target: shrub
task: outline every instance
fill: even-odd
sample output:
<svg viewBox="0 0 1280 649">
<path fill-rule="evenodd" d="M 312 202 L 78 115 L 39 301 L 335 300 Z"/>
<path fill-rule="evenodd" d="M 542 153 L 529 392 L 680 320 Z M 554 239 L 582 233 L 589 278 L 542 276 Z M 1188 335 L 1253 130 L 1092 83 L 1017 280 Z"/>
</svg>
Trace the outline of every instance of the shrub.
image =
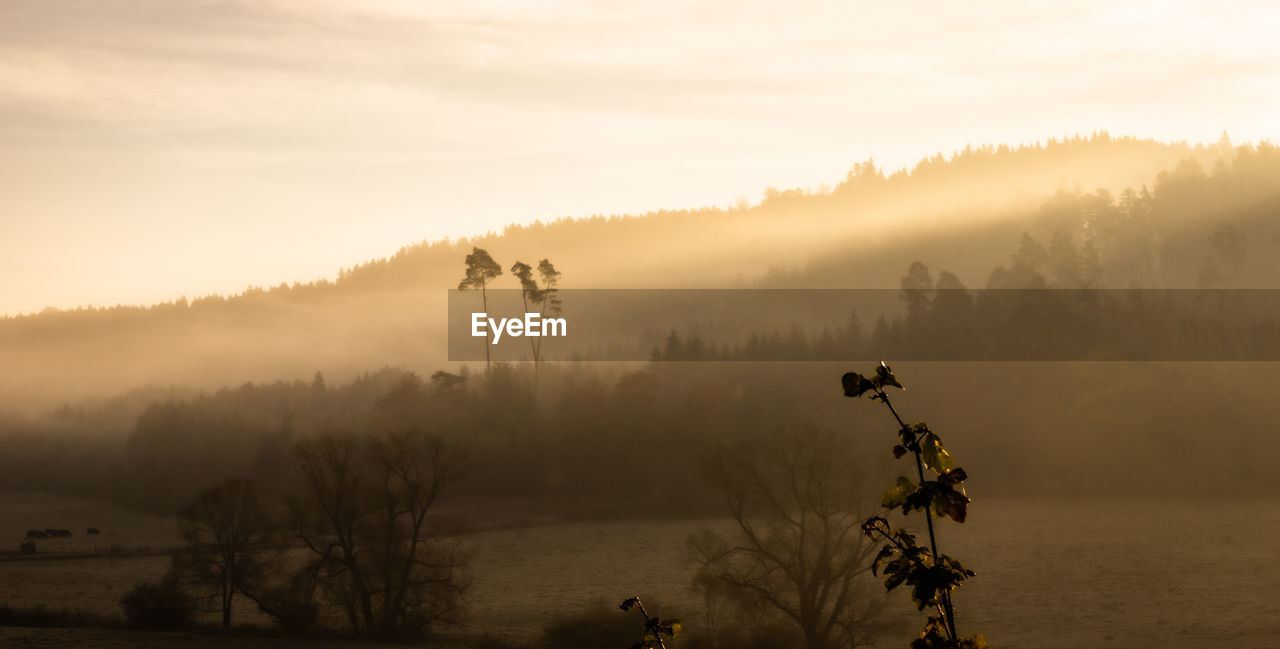
<svg viewBox="0 0 1280 649">
<path fill-rule="evenodd" d="M 257 604 L 260 610 L 272 618 L 285 629 L 297 632 L 309 631 L 316 627 L 319 620 L 319 607 L 315 597 L 315 587 L 308 571 L 304 569 L 282 584 L 265 586 L 245 591 L 245 594 Z"/>
<path fill-rule="evenodd" d="M 43 606 L 29 607 L 14 607 L 6 605 L 0 607 L 0 626 L 33 627 L 106 627 L 118 625 L 118 619 L 81 610 L 58 608 L 51 608 Z"/>
<path fill-rule="evenodd" d="M 557 649 L 598 649 L 602 647 L 633 647 L 644 631 L 644 625 L 637 616 L 621 614 L 616 604 L 601 599 L 593 601 L 582 610 L 574 614 L 558 616 L 544 628 L 542 646 Z"/>
<path fill-rule="evenodd" d="M 128 626 L 143 628 L 164 629 L 174 629 L 194 626 L 194 607 L 189 597 L 181 589 L 175 580 L 167 578 L 157 583 L 143 583 L 135 586 L 120 600 Z"/>
</svg>

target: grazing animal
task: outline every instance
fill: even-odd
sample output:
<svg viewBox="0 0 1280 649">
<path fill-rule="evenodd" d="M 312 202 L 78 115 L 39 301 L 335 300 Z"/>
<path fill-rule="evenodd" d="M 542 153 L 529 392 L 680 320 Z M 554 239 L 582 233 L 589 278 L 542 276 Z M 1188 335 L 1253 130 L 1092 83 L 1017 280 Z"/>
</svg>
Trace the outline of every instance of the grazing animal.
<svg viewBox="0 0 1280 649">
<path fill-rule="evenodd" d="M 88 535 L 98 535 L 102 532 L 97 528 L 87 528 L 86 533 Z"/>
</svg>

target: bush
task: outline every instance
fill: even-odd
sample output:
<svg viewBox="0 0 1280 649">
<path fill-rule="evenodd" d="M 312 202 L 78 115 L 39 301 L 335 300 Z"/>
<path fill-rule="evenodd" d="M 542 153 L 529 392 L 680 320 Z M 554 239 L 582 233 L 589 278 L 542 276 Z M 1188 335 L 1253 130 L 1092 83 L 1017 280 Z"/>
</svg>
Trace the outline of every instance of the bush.
<svg viewBox="0 0 1280 649">
<path fill-rule="evenodd" d="M 315 588 L 308 571 L 304 570 L 297 573 L 284 584 L 263 587 L 255 590 L 245 591 L 246 596 L 255 602 L 261 611 L 271 617 L 286 630 L 297 632 L 309 631 L 316 627 L 319 620 L 319 607 L 315 597 Z"/>
<path fill-rule="evenodd" d="M 702 605 L 696 617 L 698 624 L 690 626 L 686 634 L 681 637 L 681 647 L 687 649 L 782 649 L 802 647 L 805 642 L 796 625 L 756 597 L 727 585 L 715 575 L 701 572 L 693 579 L 693 590 L 702 596 Z"/>
<path fill-rule="evenodd" d="M 736 628 L 725 629 L 713 634 L 706 631 L 696 631 L 681 639 L 681 646 L 693 649 L 782 649 L 790 647 L 799 647 L 803 645 L 803 638 L 786 624 L 774 621 Z"/>
<path fill-rule="evenodd" d="M 644 623 L 639 614 L 622 612 L 617 604 L 603 600 L 595 600 L 582 611 L 570 615 L 558 616 L 545 627 L 542 643 L 544 647 L 559 649 L 598 649 L 602 647 L 632 647 L 640 640 L 644 632 Z M 661 610 L 658 606 L 653 605 L 653 611 Z M 645 598 L 646 606 L 650 606 L 650 600 Z"/>
<path fill-rule="evenodd" d="M 44 606 L 28 607 L 14 607 L 6 605 L 0 607 L 0 626 L 33 627 L 107 627 L 119 625 L 118 619 L 80 610 L 57 608 L 49 608 Z"/>
<path fill-rule="evenodd" d="M 194 608 L 190 599 L 181 589 L 175 580 L 167 578 L 157 583 L 144 583 L 136 585 L 121 600 L 127 625 L 134 627 L 158 629 L 175 629 L 193 626 L 195 621 Z"/>
</svg>

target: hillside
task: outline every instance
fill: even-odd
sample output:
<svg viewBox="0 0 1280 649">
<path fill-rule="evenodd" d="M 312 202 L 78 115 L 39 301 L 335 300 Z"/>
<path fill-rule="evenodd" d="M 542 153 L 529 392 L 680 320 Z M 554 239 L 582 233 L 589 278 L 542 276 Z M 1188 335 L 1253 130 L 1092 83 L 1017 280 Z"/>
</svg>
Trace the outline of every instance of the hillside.
<svg viewBox="0 0 1280 649">
<path fill-rule="evenodd" d="M 423 370 L 442 365 L 444 289 L 455 288 L 471 246 L 486 247 L 501 264 L 550 258 L 563 273 L 564 287 L 894 287 L 912 260 L 955 272 L 968 286 L 986 286 L 991 267 L 1007 262 L 1025 231 L 1047 244 L 1059 232 L 1080 246 L 1089 238 L 1101 252 L 1105 285 L 1194 286 L 1213 228 L 1230 221 L 1246 232 L 1253 247 L 1275 246 L 1280 157 L 1274 146 L 1191 145 L 1097 135 L 1019 147 L 987 146 L 923 160 L 912 169 L 886 174 L 871 162 L 856 164 L 839 186 L 814 190 L 770 190 L 759 204 L 561 220 L 509 228 L 476 238 L 408 245 L 392 256 L 341 271 L 337 280 L 249 289 L 240 295 L 185 298 L 154 306 L 56 310 L 0 320 L 0 354 L 9 370 L 0 381 L 0 411 L 34 412 L 68 401 L 116 394 L 141 385 L 185 385 L 199 388 L 311 376 L 317 370 L 339 378 L 388 364 Z M 1263 285 L 1271 277 L 1267 254 L 1254 253 L 1234 271 L 1236 285 Z M 1125 266 L 1134 236 L 1152 243 L 1152 261 L 1140 271 Z M 508 273 L 497 285 L 517 286 Z"/>
</svg>

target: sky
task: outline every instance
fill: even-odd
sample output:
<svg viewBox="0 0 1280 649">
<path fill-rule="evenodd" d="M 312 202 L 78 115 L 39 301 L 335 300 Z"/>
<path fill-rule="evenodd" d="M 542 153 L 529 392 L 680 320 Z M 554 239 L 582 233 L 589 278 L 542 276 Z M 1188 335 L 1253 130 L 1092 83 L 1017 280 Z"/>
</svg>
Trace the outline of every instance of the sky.
<svg viewBox="0 0 1280 649">
<path fill-rule="evenodd" d="M 507 223 L 757 201 L 767 187 L 815 187 L 838 182 L 855 162 L 871 159 L 891 170 L 975 143 L 1025 143 L 1099 130 L 1159 139 L 1216 142 L 1225 129 L 1235 142 L 1275 139 L 1280 103 L 1280 48 L 1274 47 L 1280 4 L 1268 2 L 925 2 L 585 1 L 231 0 L 0 0 L 0 315 L 88 305 L 141 304 L 337 276 L 338 269 L 390 254 L 409 243 L 497 231 Z"/>
</svg>

